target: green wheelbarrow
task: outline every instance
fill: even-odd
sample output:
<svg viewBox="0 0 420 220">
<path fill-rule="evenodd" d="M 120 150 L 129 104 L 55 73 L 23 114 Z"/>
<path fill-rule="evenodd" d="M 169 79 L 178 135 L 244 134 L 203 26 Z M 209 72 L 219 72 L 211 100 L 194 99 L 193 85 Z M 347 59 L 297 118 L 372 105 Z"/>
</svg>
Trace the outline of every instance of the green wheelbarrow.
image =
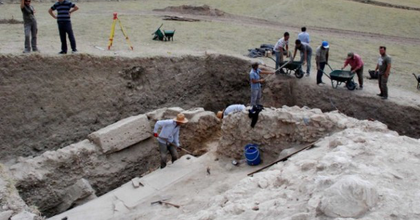
<svg viewBox="0 0 420 220">
<path fill-rule="evenodd" d="M 336 88 L 343 83 L 345 83 L 345 85 L 348 90 L 355 90 L 357 86 L 357 85 L 354 81 L 354 77 L 355 73 L 350 72 L 352 71 L 344 70 L 333 70 L 331 66 L 328 64 L 327 64 L 331 70 L 332 72 L 329 74 L 328 74 L 323 71 L 323 74 L 327 76 L 331 81 L 332 87 L 335 88 Z"/>
<path fill-rule="evenodd" d="M 162 23 L 161 26 L 151 35 L 154 35 L 153 40 L 168 41 L 169 41 L 172 39 L 173 42 L 173 37 L 175 33 L 175 30 L 161 30 L 161 28 L 163 25 Z"/>
</svg>

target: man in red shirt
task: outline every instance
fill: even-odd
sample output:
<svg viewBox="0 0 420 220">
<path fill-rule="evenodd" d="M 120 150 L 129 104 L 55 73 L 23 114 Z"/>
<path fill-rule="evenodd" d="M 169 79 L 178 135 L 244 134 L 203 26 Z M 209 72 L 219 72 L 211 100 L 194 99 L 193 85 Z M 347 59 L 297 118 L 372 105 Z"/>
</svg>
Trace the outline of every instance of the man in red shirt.
<svg viewBox="0 0 420 220">
<path fill-rule="evenodd" d="M 353 73 L 357 73 L 359 84 L 359 89 L 362 90 L 363 88 L 363 68 L 364 64 L 360 56 L 361 55 L 356 54 L 352 52 L 349 52 L 346 60 L 345 61 L 344 66 L 340 69 L 344 69 L 347 65 L 350 65 L 352 74 Z"/>
</svg>

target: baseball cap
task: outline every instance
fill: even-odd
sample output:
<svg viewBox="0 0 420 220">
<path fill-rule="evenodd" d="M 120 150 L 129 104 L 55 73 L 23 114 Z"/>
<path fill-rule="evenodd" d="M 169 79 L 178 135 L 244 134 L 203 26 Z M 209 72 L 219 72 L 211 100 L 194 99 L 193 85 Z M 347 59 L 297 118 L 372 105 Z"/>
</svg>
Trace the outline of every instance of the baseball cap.
<svg viewBox="0 0 420 220">
<path fill-rule="evenodd" d="M 325 48 L 329 48 L 329 43 L 327 41 L 323 41 L 322 43 L 322 47 Z"/>
</svg>

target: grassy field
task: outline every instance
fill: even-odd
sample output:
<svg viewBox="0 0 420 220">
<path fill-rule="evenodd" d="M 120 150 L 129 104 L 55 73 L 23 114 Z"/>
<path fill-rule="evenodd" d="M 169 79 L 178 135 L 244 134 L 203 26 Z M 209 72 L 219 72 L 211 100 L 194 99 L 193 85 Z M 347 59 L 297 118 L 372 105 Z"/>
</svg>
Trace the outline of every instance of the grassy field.
<svg viewBox="0 0 420 220">
<path fill-rule="evenodd" d="M 355 35 L 336 34 L 328 30 L 315 33 L 310 30 L 316 27 L 374 33 L 381 35 L 406 37 L 420 39 L 420 29 L 416 27 L 420 22 L 420 12 L 379 7 L 343 0 L 267 0 L 263 1 L 245 0 L 197 0 L 193 1 L 181 0 L 175 1 L 167 0 L 161 1 L 144 0 L 140 1 L 104 2 L 93 2 L 77 3 L 80 8 L 73 16 L 72 20 L 79 51 L 99 55 L 112 56 L 116 54 L 124 56 L 187 55 L 201 55 L 207 52 L 213 52 L 241 56 L 247 53 L 247 49 L 257 47 L 263 43 L 275 43 L 284 31 L 289 31 L 293 42 L 300 30 L 299 26 L 307 26 L 312 38 L 312 45 L 313 49 L 323 40 L 328 40 L 331 45 L 331 64 L 337 68 L 341 66 L 348 51 L 353 51 L 361 55 L 365 62 L 365 71 L 375 68 L 378 55 L 378 46 L 383 45 L 388 46 L 388 52 L 393 58 L 393 72 L 395 76 L 390 81 L 391 85 L 404 88 L 411 91 L 415 91 L 412 72 L 420 73 L 417 68 L 420 57 L 420 45 L 398 40 L 387 40 L 380 37 L 375 38 Z M 255 24 L 220 22 L 216 21 L 186 22 L 164 21 L 159 17 L 152 14 L 152 10 L 168 6 L 189 5 L 200 6 L 205 4 L 231 14 L 259 18 L 279 22 L 279 26 L 266 27 Z M 34 3 L 39 27 L 39 46 L 43 54 L 56 54 L 60 49 L 60 44 L 56 22 L 47 12 L 52 3 Z M 23 49 L 23 24 L 13 25 L 0 25 L 0 34 L 2 40 L 0 44 L 0 53 L 20 54 Z M 95 45 L 106 49 L 112 21 L 112 15 L 114 11 L 118 12 L 134 47 L 134 51 L 130 51 L 117 25 L 114 43 L 111 51 L 102 51 L 95 48 Z M 151 35 L 162 22 L 164 29 L 176 29 L 175 37 L 173 42 L 160 42 L 151 40 Z M 0 6 L 0 19 L 9 19 L 13 17 L 20 20 L 22 16 L 18 4 L 5 4 Z M 291 24 L 297 28 L 290 28 Z"/>
</svg>

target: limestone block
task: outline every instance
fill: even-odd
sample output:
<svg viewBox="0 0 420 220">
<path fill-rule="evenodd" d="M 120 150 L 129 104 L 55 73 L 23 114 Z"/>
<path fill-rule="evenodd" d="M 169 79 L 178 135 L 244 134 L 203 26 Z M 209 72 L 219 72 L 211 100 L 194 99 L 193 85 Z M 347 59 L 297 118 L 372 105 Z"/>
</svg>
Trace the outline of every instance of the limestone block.
<svg viewBox="0 0 420 220">
<path fill-rule="evenodd" d="M 73 185 L 68 188 L 62 197 L 62 202 L 58 207 L 59 212 L 63 212 L 69 208 L 78 201 L 88 197 L 94 194 L 95 192 L 88 181 L 85 179 L 80 179 Z"/>
<path fill-rule="evenodd" d="M 172 119 L 176 117 L 177 115 L 178 114 L 184 111 L 185 110 L 179 107 L 170 107 L 169 109 L 168 107 L 163 115 L 163 118 L 161 119 Z"/>
<path fill-rule="evenodd" d="M 35 214 L 25 211 L 20 212 L 19 214 L 15 215 L 10 219 L 12 220 L 35 220 L 37 216 Z"/>
<path fill-rule="evenodd" d="M 9 220 L 11 216 L 13 213 L 13 211 L 11 210 L 7 210 L 9 211 L 4 211 L 0 213 L 0 220 Z"/>
<path fill-rule="evenodd" d="M 163 108 L 159 109 L 146 113 L 146 115 L 150 121 L 157 121 L 162 119 L 164 114 L 167 110 L 167 108 Z"/>
<path fill-rule="evenodd" d="M 191 119 L 195 115 L 197 114 L 205 111 L 204 108 L 198 107 L 200 108 L 195 108 L 189 109 L 185 111 L 182 111 L 182 112 L 185 116 L 187 119 Z"/>
<path fill-rule="evenodd" d="M 110 153 L 114 152 L 119 151 L 141 141 L 146 139 L 150 137 L 152 132 L 148 119 L 146 115 L 142 114 L 143 115 L 134 116 L 121 120 L 115 123 L 97 131 L 92 133 L 87 138 L 92 141 L 100 147 L 103 153 Z"/>
</svg>

